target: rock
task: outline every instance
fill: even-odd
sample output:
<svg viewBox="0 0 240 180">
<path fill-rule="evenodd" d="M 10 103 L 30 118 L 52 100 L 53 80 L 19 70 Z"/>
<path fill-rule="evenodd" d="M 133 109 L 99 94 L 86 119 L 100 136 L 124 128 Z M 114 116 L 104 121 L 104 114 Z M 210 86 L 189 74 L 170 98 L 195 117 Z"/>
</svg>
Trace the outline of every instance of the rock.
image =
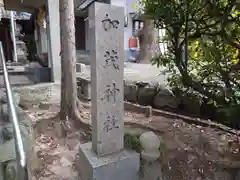
<svg viewBox="0 0 240 180">
<path fill-rule="evenodd" d="M 45 102 L 41 102 L 39 105 L 39 108 L 43 110 L 48 110 L 50 106 L 50 104 Z"/>
<path fill-rule="evenodd" d="M 5 175 L 6 179 L 11 180 L 15 180 L 19 179 L 17 177 L 17 162 L 15 161 L 11 161 L 7 163 L 5 170 Z"/>
<path fill-rule="evenodd" d="M 182 100 L 182 102 L 184 110 L 185 110 L 191 113 L 196 114 L 200 114 L 201 105 L 198 99 L 192 96 L 185 96 L 181 98 Z"/>
<path fill-rule="evenodd" d="M 138 87 L 137 85 L 130 82 L 130 83 L 125 81 L 124 88 L 124 98 L 126 101 L 133 102 L 137 102 L 137 95 Z"/>
<path fill-rule="evenodd" d="M 138 97 L 138 103 L 142 105 L 153 105 L 153 101 L 154 97 L 155 96 L 157 92 L 157 88 L 155 86 L 149 85 L 145 87 L 139 87 L 138 90 L 137 99 Z"/>
<path fill-rule="evenodd" d="M 229 172 L 223 170 L 223 171 L 214 172 L 214 176 L 213 180 L 231 180 L 234 178 L 229 174 L 231 173 L 227 173 Z"/>
<path fill-rule="evenodd" d="M 171 91 L 167 89 L 164 89 L 160 91 L 154 98 L 154 107 L 158 108 L 159 109 L 163 108 L 164 107 L 172 108 L 174 109 L 178 108 L 178 107 L 180 104 L 180 102 L 178 98 L 174 96 L 172 92 Z"/>
<path fill-rule="evenodd" d="M 240 169 L 239 169 L 234 180 L 240 180 Z"/>
<path fill-rule="evenodd" d="M 71 162 L 66 158 L 63 156 L 60 160 L 61 165 L 65 167 L 71 167 L 72 166 L 72 162 Z"/>
<path fill-rule="evenodd" d="M 86 72 L 87 70 L 86 65 L 81 63 L 76 63 L 76 72 Z"/>
<path fill-rule="evenodd" d="M 14 138 L 13 134 L 13 130 L 9 128 L 3 128 L 2 133 L 3 134 L 1 134 L 4 140 L 4 141 L 8 141 Z"/>
<path fill-rule="evenodd" d="M 19 105 L 20 101 L 21 98 L 19 93 L 13 93 L 13 99 L 16 105 Z M 6 102 L 7 104 L 7 97 L 5 94 L 1 99 L 1 103 L 5 104 Z"/>
<path fill-rule="evenodd" d="M 156 148 L 158 149 L 160 145 L 160 141 L 158 137 L 154 132 L 150 131 L 148 132 L 146 132 L 141 135 L 140 138 L 141 145 L 143 149 L 156 149 Z"/>
<path fill-rule="evenodd" d="M 8 104 L 3 104 L 1 107 L 1 112 L 3 117 L 9 116 L 8 115 Z"/>
<path fill-rule="evenodd" d="M 145 109 L 145 114 L 147 118 L 152 116 L 152 107 L 150 106 L 146 106 Z"/>
<path fill-rule="evenodd" d="M 140 177 L 140 180 L 162 180 L 162 166 L 160 162 L 158 161 L 155 162 L 150 164 L 146 163 L 144 164 L 143 169 L 143 173 Z"/>
<path fill-rule="evenodd" d="M 51 172 L 52 172 L 60 178 L 58 179 L 67 179 L 71 177 L 72 177 L 73 173 L 73 170 L 69 167 L 65 167 L 57 165 L 52 165 L 52 164 L 48 166 L 48 167 L 50 171 Z"/>
<path fill-rule="evenodd" d="M 80 143 L 79 143 L 75 145 L 73 149 L 75 152 L 78 152 L 80 147 Z"/>
<path fill-rule="evenodd" d="M 1 110 L 1 115 L 4 120 L 8 120 L 5 118 L 8 118 L 9 113 L 8 108 L 8 104 L 3 104 L 0 106 Z M 16 106 L 16 111 L 17 113 L 21 111 L 20 107 Z"/>
<path fill-rule="evenodd" d="M 155 161 L 160 157 L 160 153 L 158 149 L 156 150 L 147 150 L 149 151 L 143 150 L 141 153 L 141 155 L 142 159 L 148 162 L 154 162 Z"/>
<path fill-rule="evenodd" d="M 30 105 L 38 105 L 42 102 L 48 102 L 52 100 L 52 95 L 54 91 L 55 91 L 60 94 L 58 90 L 57 92 L 53 86 L 54 85 L 45 85 L 37 84 L 39 85 L 35 85 L 23 87 L 17 87 L 13 88 L 14 93 L 15 92 L 18 92 L 20 95 L 21 96 L 19 104 L 20 105 L 24 107 L 30 107 Z"/>
<path fill-rule="evenodd" d="M 67 137 L 66 140 L 66 144 L 70 150 L 74 150 L 75 146 L 79 143 L 79 136 L 78 138 L 76 137 L 70 138 L 72 137 Z"/>
<path fill-rule="evenodd" d="M 64 132 L 61 122 L 57 122 L 53 124 L 55 125 L 54 126 L 57 137 L 61 138 L 62 137 L 64 136 Z"/>
<path fill-rule="evenodd" d="M 145 161 L 152 162 L 156 161 L 160 156 L 159 148 L 160 146 L 160 141 L 157 135 L 150 131 L 151 132 L 146 132 L 141 135 L 140 138 L 140 143 L 143 149 L 141 153 L 141 156 Z"/>
</svg>

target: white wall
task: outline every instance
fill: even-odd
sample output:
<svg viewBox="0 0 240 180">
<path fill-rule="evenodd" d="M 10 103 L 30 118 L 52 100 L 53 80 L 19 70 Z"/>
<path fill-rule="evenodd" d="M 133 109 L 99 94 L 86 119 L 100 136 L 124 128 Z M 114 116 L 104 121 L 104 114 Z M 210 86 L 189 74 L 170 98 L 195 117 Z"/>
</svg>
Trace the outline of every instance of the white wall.
<svg viewBox="0 0 240 180">
<path fill-rule="evenodd" d="M 111 4 L 116 6 L 120 6 L 125 8 L 125 16 L 128 16 L 128 26 L 124 28 L 124 43 L 125 57 L 125 61 L 127 60 L 128 54 L 128 40 L 131 35 L 132 37 L 132 19 L 129 13 L 133 11 L 133 5 L 136 0 L 111 0 Z"/>
<path fill-rule="evenodd" d="M 129 13 L 136 13 L 137 11 L 138 10 L 134 8 L 134 4 L 138 1 L 136 0 L 126 0 L 127 8 Z"/>
<path fill-rule="evenodd" d="M 47 24 L 48 38 L 48 49 L 49 47 L 48 54 L 49 58 L 52 72 L 52 81 L 55 82 L 60 82 L 61 80 L 61 60 L 60 53 L 61 49 L 60 34 L 60 26 L 59 1 L 53 0 L 48 0 L 48 4 L 49 20 L 49 24 Z"/>
</svg>

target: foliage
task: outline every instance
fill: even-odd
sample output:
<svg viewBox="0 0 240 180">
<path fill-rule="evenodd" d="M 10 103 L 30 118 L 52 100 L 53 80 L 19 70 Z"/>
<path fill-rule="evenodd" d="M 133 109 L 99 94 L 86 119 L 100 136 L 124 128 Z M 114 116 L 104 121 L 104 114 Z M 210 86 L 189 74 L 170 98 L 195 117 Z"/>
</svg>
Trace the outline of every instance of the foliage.
<svg viewBox="0 0 240 180">
<path fill-rule="evenodd" d="M 124 135 L 124 143 L 127 148 L 134 150 L 139 153 L 140 153 L 142 149 L 139 138 L 141 136 L 139 135 L 132 135 L 127 133 L 127 134 Z"/>
<path fill-rule="evenodd" d="M 134 135 L 127 133 L 124 136 L 124 143 L 125 147 L 135 151 L 139 153 L 141 153 L 142 149 L 143 149 L 140 142 L 140 134 Z M 139 175 L 142 176 L 144 172 L 144 162 L 142 158 L 140 156 L 140 164 Z"/>
<path fill-rule="evenodd" d="M 168 51 L 166 54 L 153 58 L 152 62 L 157 65 L 166 67 L 170 73 L 169 82 L 172 87 L 179 89 L 183 92 L 190 93 L 198 96 L 199 99 L 206 100 L 216 106 L 223 108 L 233 106 L 238 106 L 240 103 L 240 75 L 239 71 L 240 63 L 240 10 L 238 0 L 149 0 L 147 1 L 142 1 L 141 8 L 147 17 L 153 19 L 156 27 L 160 29 L 165 28 L 167 33 L 167 37 L 169 41 L 168 46 Z"/>
</svg>

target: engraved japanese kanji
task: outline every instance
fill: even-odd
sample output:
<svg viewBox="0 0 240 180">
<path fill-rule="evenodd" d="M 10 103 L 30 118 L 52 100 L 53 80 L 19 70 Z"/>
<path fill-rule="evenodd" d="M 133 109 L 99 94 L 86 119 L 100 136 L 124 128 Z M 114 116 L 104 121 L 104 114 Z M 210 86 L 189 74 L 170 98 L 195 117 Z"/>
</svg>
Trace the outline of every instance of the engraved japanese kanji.
<svg viewBox="0 0 240 180">
<path fill-rule="evenodd" d="M 106 85 L 106 89 L 107 88 L 104 92 L 104 96 L 100 99 L 103 100 L 107 100 L 105 101 L 110 102 L 111 98 L 112 99 L 114 104 L 116 101 L 116 97 L 117 95 L 120 91 L 120 89 L 116 88 L 116 83 L 112 83 L 111 85 L 107 84 L 109 85 Z"/>
<path fill-rule="evenodd" d="M 102 124 L 104 125 L 103 130 L 107 132 L 111 131 L 113 129 L 119 128 L 119 126 L 117 124 L 117 120 L 115 116 L 108 114 L 106 118 L 106 121 Z"/>
<path fill-rule="evenodd" d="M 108 14 L 106 13 L 105 17 L 102 21 L 103 27 L 105 31 L 109 31 L 111 28 L 116 29 L 117 29 L 120 23 L 118 20 L 112 20 L 110 19 Z"/>
<path fill-rule="evenodd" d="M 111 51 L 106 51 L 104 56 L 105 60 L 105 65 L 103 67 L 105 68 L 111 66 L 113 66 L 115 69 L 119 70 L 119 66 L 118 63 L 119 59 L 117 51 L 113 50 Z"/>
</svg>

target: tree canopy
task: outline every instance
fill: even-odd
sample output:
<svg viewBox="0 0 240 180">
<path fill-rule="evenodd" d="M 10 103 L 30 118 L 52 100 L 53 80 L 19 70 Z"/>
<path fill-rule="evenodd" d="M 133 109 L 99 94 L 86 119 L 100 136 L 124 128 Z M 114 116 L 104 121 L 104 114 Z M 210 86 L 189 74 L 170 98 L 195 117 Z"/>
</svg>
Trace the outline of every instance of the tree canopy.
<svg viewBox="0 0 240 180">
<path fill-rule="evenodd" d="M 234 107 L 239 106 L 240 102 L 240 26 L 240 8 L 238 0 L 147 0 L 141 2 L 141 9 L 147 17 L 153 20 L 156 27 L 160 29 L 166 29 L 167 34 L 165 38 L 169 41 L 168 46 L 168 51 L 165 55 L 160 55 L 152 59 L 153 63 L 158 65 L 167 67 L 170 74 L 169 82 L 171 86 L 180 90 L 183 92 L 193 94 L 201 100 L 205 100 L 219 107 Z"/>
</svg>

